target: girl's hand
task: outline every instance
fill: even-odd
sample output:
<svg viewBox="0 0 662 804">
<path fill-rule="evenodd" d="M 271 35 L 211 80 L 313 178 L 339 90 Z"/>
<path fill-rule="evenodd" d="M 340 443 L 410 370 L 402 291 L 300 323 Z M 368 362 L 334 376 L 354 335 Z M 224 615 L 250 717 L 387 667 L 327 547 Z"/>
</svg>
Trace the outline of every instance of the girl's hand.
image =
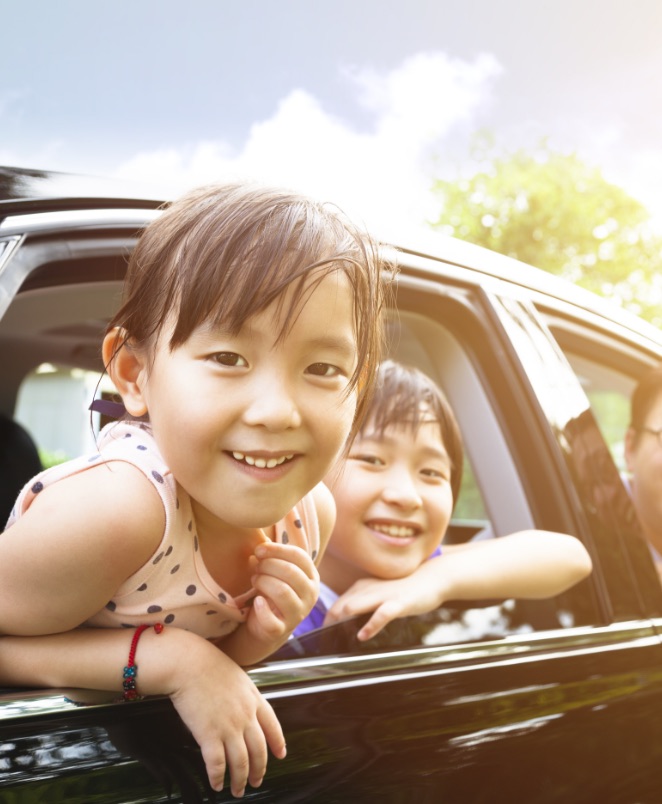
<svg viewBox="0 0 662 804">
<path fill-rule="evenodd" d="M 361 641 L 365 641 L 373 637 L 394 619 L 424 613 L 438 607 L 443 601 L 440 596 L 438 580 L 426 585 L 420 573 L 415 573 L 404 578 L 393 580 L 363 579 L 356 582 L 342 595 L 337 599 L 327 613 L 324 622 L 325 626 L 362 614 L 373 612 L 372 616 L 358 632 L 356 637 Z"/>
<path fill-rule="evenodd" d="M 315 603 L 319 593 L 319 573 L 311 557 L 300 547 L 269 542 L 258 546 L 252 559 L 256 570 L 251 582 L 258 593 L 254 599 L 252 608 L 247 618 L 246 627 L 253 638 L 268 645 L 276 645 L 284 640 L 307 615 Z"/>
<path fill-rule="evenodd" d="M 226 768 L 229 773 L 232 795 L 242 797 L 247 783 L 256 788 L 261 784 L 267 765 L 267 744 L 278 759 L 286 756 L 285 741 L 281 727 L 271 706 L 258 690 L 245 671 L 210 642 L 187 632 L 176 634 L 168 629 L 162 634 L 151 641 L 156 642 L 155 651 L 162 662 L 172 661 L 176 670 L 170 674 L 169 695 L 178 713 L 200 747 L 212 788 L 217 791 L 222 790 Z M 143 651 L 141 677 L 147 661 Z M 168 636 L 176 636 L 169 645 L 165 645 Z M 170 650 L 177 654 L 170 659 L 167 654 Z"/>
<path fill-rule="evenodd" d="M 222 789 L 226 768 L 230 775 L 232 794 L 241 797 L 247 782 L 257 788 L 266 772 L 268 746 L 276 757 L 283 758 L 286 752 L 283 732 L 272 708 L 243 670 L 212 643 L 193 633 L 169 625 L 158 635 L 150 627 L 139 639 L 136 656 L 138 692 L 145 695 L 166 695 L 170 697 L 178 713 L 200 747 L 210 783 L 214 790 Z M 44 687 L 76 687 L 122 691 L 122 667 L 126 664 L 131 635 L 124 629 L 82 629 L 50 635 L 28 637 L 4 636 L 0 640 L 0 683 Z"/>
</svg>

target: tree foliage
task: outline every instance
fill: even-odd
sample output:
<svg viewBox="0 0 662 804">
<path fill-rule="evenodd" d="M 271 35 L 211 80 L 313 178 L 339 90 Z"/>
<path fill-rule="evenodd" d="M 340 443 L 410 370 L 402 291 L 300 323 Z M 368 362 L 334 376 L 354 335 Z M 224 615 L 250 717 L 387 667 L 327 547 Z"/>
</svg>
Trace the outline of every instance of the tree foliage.
<svg viewBox="0 0 662 804">
<path fill-rule="evenodd" d="M 662 323 L 662 239 L 651 231 L 650 216 L 645 207 L 619 187 L 606 181 L 599 169 L 587 165 L 574 154 L 560 153 L 543 144 L 534 153 L 522 150 L 495 156 L 483 154 L 481 169 L 470 178 L 452 182 L 437 179 L 433 187 L 441 202 L 441 211 L 433 226 L 446 233 L 484 246 L 560 276 L 614 300 L 657 325 Z"/>
</svg>

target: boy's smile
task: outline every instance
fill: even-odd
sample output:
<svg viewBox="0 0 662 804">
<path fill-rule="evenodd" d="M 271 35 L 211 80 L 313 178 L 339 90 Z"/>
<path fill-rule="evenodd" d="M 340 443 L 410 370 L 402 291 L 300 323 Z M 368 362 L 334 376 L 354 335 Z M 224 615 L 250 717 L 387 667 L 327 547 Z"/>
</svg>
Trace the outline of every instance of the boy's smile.
<svg viewBox="0 0 662 804">
<path fill-rule="evenodd" d="M 440 427 L 436 421 L 429 420 L 422 423 L 415 433 L 409 426 L 389 426 L 383 434 L 364 432 L 357 437 L 344 464 L 327 478 L 337 504 L 336 524 L 322 567 L 322 578 L 336 593 L 342 593 L 358 579 L 368 577 L 391 579 L 407 576 L 429 557 L 440 544 L 449 522 L 453 503 L 450 484 L 450 462 L 440 436 Z"/>
</svg>

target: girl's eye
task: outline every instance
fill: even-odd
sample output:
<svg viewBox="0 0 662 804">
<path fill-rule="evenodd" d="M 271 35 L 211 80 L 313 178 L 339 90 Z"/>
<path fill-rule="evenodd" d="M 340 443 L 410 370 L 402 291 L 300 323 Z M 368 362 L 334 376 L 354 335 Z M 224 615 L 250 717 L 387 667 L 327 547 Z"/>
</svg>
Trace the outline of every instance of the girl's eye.
<svg viewBox="0 0 662 804">
<path fill-rule="evenodd" d="M 327 377 L 332 377 L 341 375 L 342 373 L 341 369 L 331 364 L 320 362 L 311 364 L 307 369 L 307 372 L 316 376 Z"/>
<path fill-rule="evenodd" d="M 215 362 L 220 365 L 231 367 L 244 367 L 248 365 L 246 360 L 239 354 L 231 352 L 220 352 L 212 355 L 211 359 Z"/>
</svg>

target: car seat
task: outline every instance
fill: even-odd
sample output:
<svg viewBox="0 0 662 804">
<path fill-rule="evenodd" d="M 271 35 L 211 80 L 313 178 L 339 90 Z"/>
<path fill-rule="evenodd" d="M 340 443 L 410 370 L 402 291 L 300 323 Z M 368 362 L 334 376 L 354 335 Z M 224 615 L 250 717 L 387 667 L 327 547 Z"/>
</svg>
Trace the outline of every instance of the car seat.
<svg viewBox="0 0 662 804">
<path fill-rule="evenodd" d="M 4 529 L 16 499 L 24 484 L 43 469 L 37 448 L 31 436 L 22 426 L 12 419 L 0 413 L 0 531 Z"/>
</svg>

